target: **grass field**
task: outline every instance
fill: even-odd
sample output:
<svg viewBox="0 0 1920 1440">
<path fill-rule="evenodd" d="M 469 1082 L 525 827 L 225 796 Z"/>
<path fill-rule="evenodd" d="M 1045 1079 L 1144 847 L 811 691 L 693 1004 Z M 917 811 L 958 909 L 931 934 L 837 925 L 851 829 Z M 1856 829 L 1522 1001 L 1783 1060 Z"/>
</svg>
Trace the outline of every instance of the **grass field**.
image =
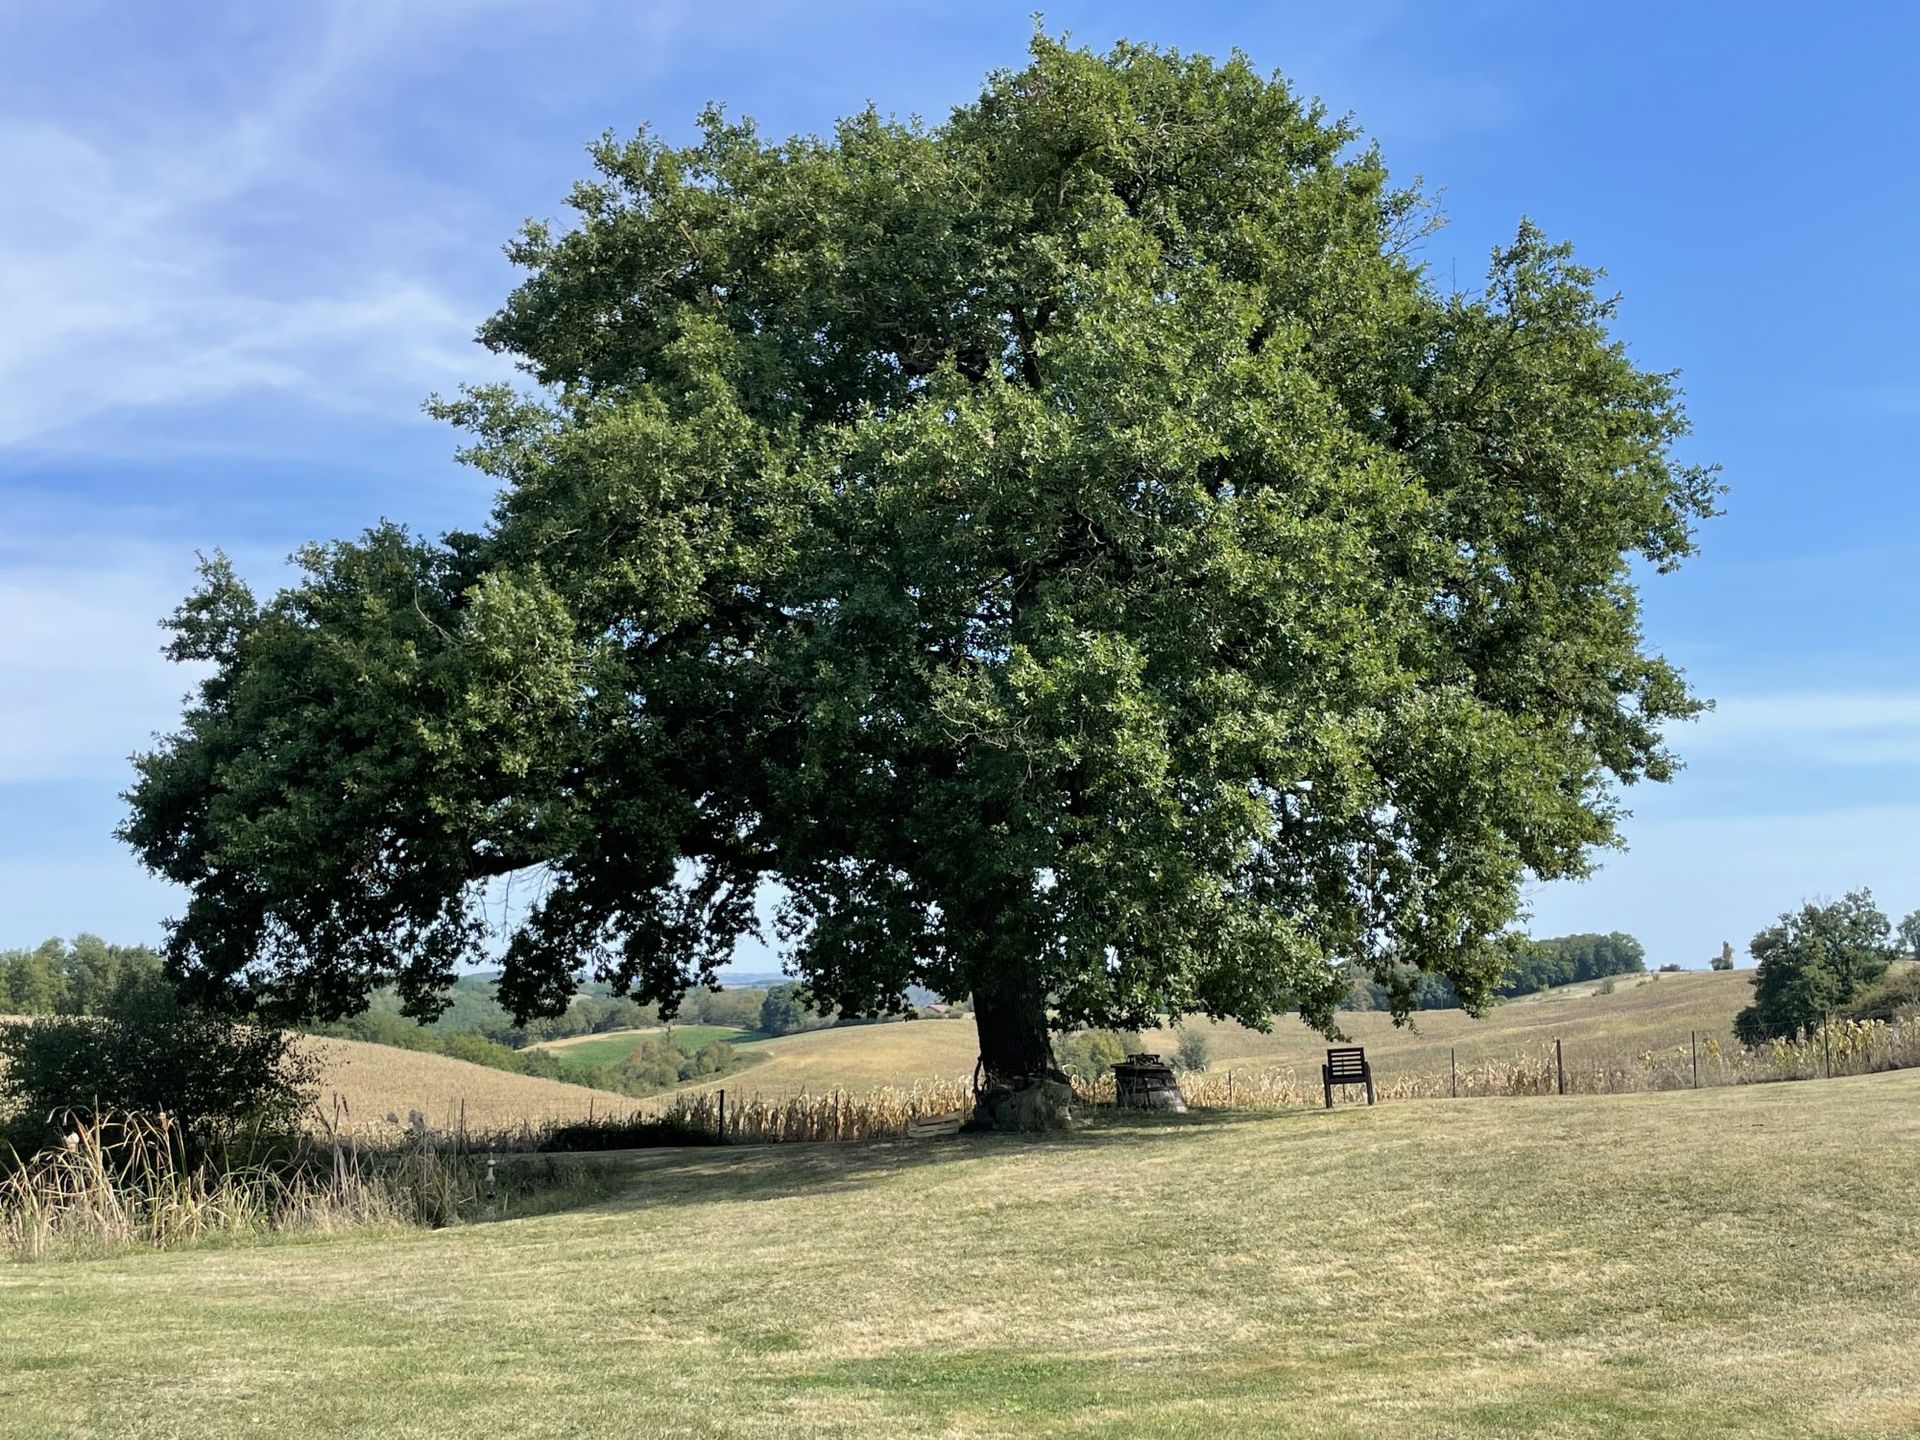
<svg viewBox="0 0 1920 1440">
<path fill-rule="evenodd" d="M 533 1048 L 547 1050 L 568 1063 L 586 1067 L 618 1062 L 644 1040 L 669 1034 L 665 1027 L 649 1027 L 583 1035 L 547 1042 Z M 732 1044 L 750 1043 L 762 1039 L 760 1032 L 719 1025 L 674 1026 L 670 1035 L 681 1049 L 690 1053 L 715 1040 L 724 1040 Z"/>
<path fill-rule="evenodd" d="M 1571 1064 L 1584 1052 L 1612 1054 L 1686 1045 L 1691 1029 L 1728 1040 L 1733 1014 L 1750 1001 L 1752 971 L 1620 977 L 1612 994 L 1590 982 L 1505 1002 L 1477 1021 L 1458 1011 L 1421 1011 L 1411 1029 L 1395 1027 L 1385 1013 L 1344 1012 L 1339 1021 L 1355 1042 L 1365 1044 L 1378 1074 L 1446 1071 L 1451 1046 L 1463 1068 L 1481 1059 L 1511 1059 L 1562 1036 Z M 784 1096 L 843 1088 L 856 1091 L 971 1075 L 978 1049 L 973 1021 L 962 1019 L 837 1028 L 766 1040 L 754 1048 L 766 1058 L 749 1076 L 719 1081 L 742 1093 Z M 1290 1016 L 1281 1016 L 1268 1035 L 1236 1025 L 1193 1022 L 1208 1033 L 1213 1071 L 1292 1069 L 1315 1076 L 1328 1041 Z M 1162 1031 L 1143 1037 L 1149 1048 L 1172 1054 L 1178 1037 Z"/>
<path fill-rule="evenodd" d="M 1078 1135 L 648 1153 L 615 1198 L 582 1211 L 439 1232 L 362 1233 L 303 1243 L 0 1268 L 0 1436 L 63 1436 L 529 1436 L 1246 1437 L 1887 1437 L 1920 1434 L 1920 1072 L 1661 1095 L 1419 1103 L 1109 1124 Z"/>
</svg>

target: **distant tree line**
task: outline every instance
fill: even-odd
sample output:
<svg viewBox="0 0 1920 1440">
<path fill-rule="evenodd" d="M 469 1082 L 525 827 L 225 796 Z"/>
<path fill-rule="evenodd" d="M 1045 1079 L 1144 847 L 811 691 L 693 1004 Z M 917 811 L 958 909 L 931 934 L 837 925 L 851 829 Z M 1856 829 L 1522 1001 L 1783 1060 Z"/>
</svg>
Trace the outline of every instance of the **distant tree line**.
<svg viewBox="0 0 1920 1440">
<path fill-rule="evenodd" d="M 1508 999 L 1557 986 L 1646 970 L 1644 947 L 1628 933 L 1583 934 L 1537 939 L 1513 931 L 1496 942 L 1504 957 L 1504 973 L 1493 992 Z M 1388 970 L 1382 978 L 1351 967 L 1347 971 L 1347 993 L 1340 1008 L 1351 1011 L 1431 1010 L 1456 1008 L 1461 1004 L 1456 989 L 1447 978 L 1411 969 Z"/>
<path fill-rule="evenodd" d="M 1389 972 L 1389 979 L 1384 981 L 1364 971 L 1348 966 L 1347 992 L 1339 1008 L 1349 1011 L 1389 1011 L 1394 1009 L 1395 988 L 1403 990 L 1409 1000 L 1404 1009 L 1423 1010 L 1458 1008 L 1460 1003 L 1455 986 L 1444 976 L 1409 969 L 1399 972 Z"/>
<path fill-rule="evenodd" d="M 1585 933 L 1545 939 L 1516 936 L 1507 939 L 1508 962 L 1506 972 L 1494 993 L 1508 998 L 1568 984 L 1647 970 L 1644 946 L 1632 935 L 1615 931 L 1606 934 Z"/>
<path fill-rule="evenodd" d="M 158 973 L 161 958 L 149 947 L 113 945 L 92 934 L 81 934 L 70 942 L 55 937 L 34 948 L 0 951 L 0 1015 L 31 1016 L 54 1015 L 95 1015 L 103 1013 L 123 979 L 129 975 Z"/>
</svg>

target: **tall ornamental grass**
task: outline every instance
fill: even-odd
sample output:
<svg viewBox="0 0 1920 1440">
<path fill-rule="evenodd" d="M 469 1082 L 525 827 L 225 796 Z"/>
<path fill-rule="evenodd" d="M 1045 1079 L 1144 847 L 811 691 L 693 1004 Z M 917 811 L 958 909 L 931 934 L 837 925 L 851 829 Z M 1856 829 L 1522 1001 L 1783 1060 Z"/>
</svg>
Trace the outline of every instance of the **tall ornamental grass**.
<svg viewBox="0 0 1920 1440">
<path fill-rule="evenodd" d="M 165 1249 L 188 1244 L 375 1226 L 439 1228 L 466 1220 L 521 1213 L 605 1188 L 597 1171 L 539 1156 L 499 1163 L 420 1130 L 395 1147 L 363 1148 L 356 1140 L 275 1139 L 209 1151 L 192 1143 L 181 1126 L 165 1116 L 112 1116 L 72 1121 L 62 1143 L 32 1155 L 0 1154 L 0 1255 L 25 1260 L 135 1248 Z"/>
</svg>

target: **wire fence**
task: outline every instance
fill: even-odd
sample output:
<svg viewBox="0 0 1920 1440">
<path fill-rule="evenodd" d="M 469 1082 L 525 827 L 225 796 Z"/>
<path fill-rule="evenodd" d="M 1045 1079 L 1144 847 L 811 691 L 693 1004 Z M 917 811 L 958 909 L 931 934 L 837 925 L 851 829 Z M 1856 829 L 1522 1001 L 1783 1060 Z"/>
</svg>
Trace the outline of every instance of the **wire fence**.
<svg viewBox="0 0 1920 1440">
<path fill-rule="evenodd" d="M 1920 1020 L 1886 1022 L 1833 1019 L 1807 1031 L 1752 1046 L 1742 1045 L 1730 1030 L 1697 1029 L 1660 1046 L 1623 1050 L 1559 1037 L 1511 1057 L 1461 1059 L 1455 1049 L 1444 1065 L 1396 1071 L 1390 1058 L 1373 1060 L 1376 1097 L 1384 1100 L 1641 1093 L 1866 1074 L 1920 1066 Z M 1263 1108 L 1325 1103 L 1319 1073 L 1301 1076 L 1291 1069 L 1255 1070 L 1236 1068 L 1186 1077 L 1181 1084 L 1189 1105 L 1207 1108 Z"/>
</svg>

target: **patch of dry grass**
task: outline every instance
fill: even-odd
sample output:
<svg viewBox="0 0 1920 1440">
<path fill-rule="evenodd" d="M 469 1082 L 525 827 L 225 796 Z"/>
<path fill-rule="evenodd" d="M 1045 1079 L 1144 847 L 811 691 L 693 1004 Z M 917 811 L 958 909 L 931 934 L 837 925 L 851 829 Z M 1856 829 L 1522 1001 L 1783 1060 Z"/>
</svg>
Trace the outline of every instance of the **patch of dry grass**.
<svg viewBox="0 0 1920 1440">
<path fill-rule="evenodd" d="M 633 1097 L 547 1079 L 511 1073 L 439 1055 L 343 1039 L 310 1037 L 302 1045 L 320 1061 L 319 1083 L 324 1102 L 337 1093 L 348 1106 L 347 1129 L 362 1136 L 393 1136 L 406 1129 L 410 1112 L 417 1111 L 429 1127 L 447 1132 L 456 1128 L 463 1114 L 469 1132 L 505 1131 L 612 1114 L 626 1115 L 642 1107 Z"/>
<path fill-rule="evenodd" d="M 777 1098 L 842 1090 L 861 1092 L 889 1087 L 904 1088 L 971 1077 L 978 1054 L 977 1032 L 971 1018 L 832 1027 L 768 1039 L 754 1044 L 754 1053 L 765 1057 L 748 1075 L 728 1077 L 686 1088 L 687 1092 L 727 1088 L 730 1094 L 751 1094 Z"/>
<path fill-rule="evenodd" d="M 1463 1068 L 1489 1061 L 1512 1061 L 1562 1039 L 1570 1066 L 1578 1056 L 1615 1055 L 1685 1045 L 1692 1030 L 1730 1042 L 1733 1015 L 1751 1001 L 1752 970 L 1619 977 L 1614 993 L 1603 994 L 1595 981 L 1505 1001 L 1478 1021 L 1455 1009 L 1416 1013 L 1411 1029 L 1395 1027 L 1389 1015 L 1373 1012 L 1342 1013 L 1339 1022 L 1355 1043 L 1365 1045 L 1377 1075 L 1446 1072 L 1452 1048 Z M 1231 1023 L 1186 1022 L 1209 1034 L 1213 1069 L 1291 1067 L 1316 1077 L 1328 1042 L 1290 1017 L 1279 1017 L 1268 1035 Z M 1178 1040 L 1168 1032 L 1157 1032 L 1150 1042 L 1171 1053 Z"/>
<path fill-rule="evenodd" d="M 1912 1436 L 1920 1427 L 1919 1072 L 1833 1081 L 1654 1095 L 1420 1104 L 1108 1123 L 1071 1136 L 656 1152 L 635 1161 L 624 1193 L 586 1211 L 483 1227 L 0 1269 L 0 1436 L 349 1435 L 572 1437 L 1008 1437 L 1557 1437 L 1561 1440 Z"/>
</svg>

